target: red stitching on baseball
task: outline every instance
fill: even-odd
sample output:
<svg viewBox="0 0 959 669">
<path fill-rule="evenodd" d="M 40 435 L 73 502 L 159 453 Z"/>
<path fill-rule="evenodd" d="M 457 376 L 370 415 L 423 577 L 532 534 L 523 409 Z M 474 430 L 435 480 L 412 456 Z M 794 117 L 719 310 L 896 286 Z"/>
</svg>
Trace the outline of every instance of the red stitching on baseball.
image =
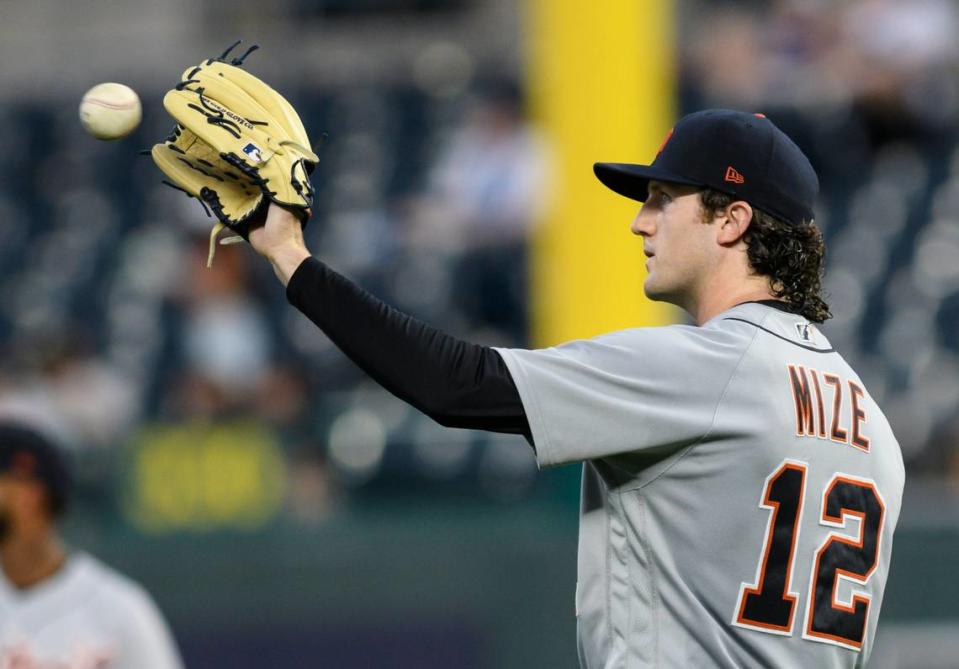
<svg viewBox="0 0 959 669">
<path fill-rule="evenodd" d="M 112 103 L 98 98 L 88 98 L 84 101 L 87 103 L 91 103 L 117 110 L 123 110 L 135 108 L 136 103 L 133 101 L 123 104 Z"/>
</svg>

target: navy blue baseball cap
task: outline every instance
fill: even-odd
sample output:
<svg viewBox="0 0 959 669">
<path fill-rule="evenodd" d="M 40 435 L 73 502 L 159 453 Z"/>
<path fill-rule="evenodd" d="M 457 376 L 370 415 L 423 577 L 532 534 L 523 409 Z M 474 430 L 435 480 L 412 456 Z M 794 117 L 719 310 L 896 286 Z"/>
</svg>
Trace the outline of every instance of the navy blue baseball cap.
<svg viewBox="0 0 959 669">
<path fill-rule="evenodd" d="M 813 206 L 819 190 L 818 178 L 808 159 L 792 140 L 763 115 L 724 109 L 715 109 L 696 112 L 683 117 L 668 134 L 652 164 L 596 163 L 593 170 L 601 182 L 615 192 L 641 202 L 646 200 L 649 181 L 654 180 L 714 189 L 744 200 L 756 208 L 792 224 L 814 220 Z"/>
<path fill-rule="evenodd" d="M 71 487 L 71 479 L 65 460 L 58 447 L 39 432 L 22 424 L 12 422 L 2 421 L 0 425 L 0 473 L 8 473 L 19 478 L 37 480 L 43 484 L 49 496 L 51 510 L 56 516 L 65 511 Z"/>
</svg>

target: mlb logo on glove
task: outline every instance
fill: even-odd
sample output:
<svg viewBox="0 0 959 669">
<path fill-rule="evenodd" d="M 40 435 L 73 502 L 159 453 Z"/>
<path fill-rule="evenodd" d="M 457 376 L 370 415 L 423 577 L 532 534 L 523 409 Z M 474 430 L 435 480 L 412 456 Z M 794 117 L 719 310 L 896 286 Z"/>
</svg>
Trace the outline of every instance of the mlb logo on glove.
<svg viewBox="0 0 959 669">
<path fill-rule="evenodd" d="M 253 162 L 258 163 L 263 162 L 261 149 L 252 142 L 245 145 L 242 150 Z"/>
</svg>

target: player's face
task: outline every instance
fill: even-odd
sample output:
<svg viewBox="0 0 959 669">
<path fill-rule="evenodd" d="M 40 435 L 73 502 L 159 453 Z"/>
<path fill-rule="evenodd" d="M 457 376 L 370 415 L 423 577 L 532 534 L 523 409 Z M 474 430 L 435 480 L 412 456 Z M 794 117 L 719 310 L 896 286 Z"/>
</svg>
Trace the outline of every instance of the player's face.
<svg viewBox="0 0 959 669">
<path fill-rule="evenodd" d="M 13 488 L 14 484 L 9 475 L 4 474 L 0 474 L 0 545 L 2 545 L 10 533 L 12 521 L 11 516 L 12 497 L 14 493 Z"/>
<path fill-rule="evenodd" d="M 0 476 L 0 547 L 15 536 L 18 527 L 22 526 L 23 522 L 34 517 L 39 513 L 43 513 L 45 496 L 44 487 L 36 481 L 15 476 L 7 472 L 2 472 Z"/>
<path fill-rule="evenodd" d="M 644 285 L 645 294 L 651 299 L 665 301 L 690 310 L 702 288 L 710 266 L 715 241 L 711 226 L 704 224 L 702 207 L 697 187 L 651 181 L 649 185 L 649 196 L 631 226 L 631 231 L 643 238 L 647 273 Z"/>
</svg>

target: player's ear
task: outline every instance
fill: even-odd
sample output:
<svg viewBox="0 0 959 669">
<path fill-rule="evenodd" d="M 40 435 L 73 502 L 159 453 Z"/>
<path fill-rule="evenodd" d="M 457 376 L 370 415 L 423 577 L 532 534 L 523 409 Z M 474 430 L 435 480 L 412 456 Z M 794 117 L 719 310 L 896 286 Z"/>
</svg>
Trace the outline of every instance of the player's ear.
<svg viewBox="0 0 959 669">
<path fill-rule="evenodd" d="M 729 204 L 720 218 L 717 228 L 717 242 L 723 245 L 732 245 L 739 241 L 745 234 L 753 218 L 753 209 L 746 201 L 738 200 Z"/>
</svg>

